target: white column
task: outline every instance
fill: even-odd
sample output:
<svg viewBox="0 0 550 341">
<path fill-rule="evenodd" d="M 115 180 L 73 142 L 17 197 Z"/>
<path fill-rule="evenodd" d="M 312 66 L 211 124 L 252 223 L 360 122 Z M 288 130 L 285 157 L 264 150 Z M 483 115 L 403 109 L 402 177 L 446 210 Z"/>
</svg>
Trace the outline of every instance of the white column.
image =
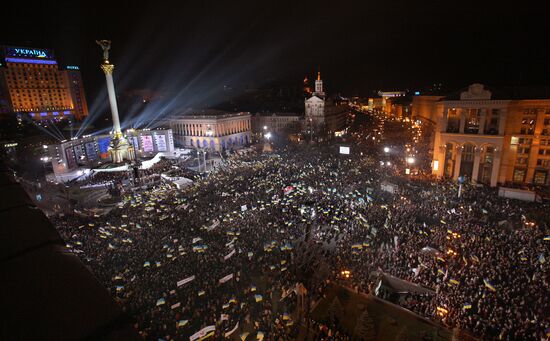
<svg viewBox="0 0 550 341">
<path fill-rule="evenodd" d="M 484 134 L 484 130 L 487 117 L 487 109 L 481 109 L 481 112 L 479 126 L 478 134 L 482 135 Z"/>
<path fill-rule="evenodd" d="M 462 147 L 459 147 L 457 151 L 456 152 L 454 169 L 453 174 L 453 180 L 457 180 L 460 174 L 461 158 L 462 151 Z"/>
<path fill-rule="evenodd" d="M 448 113 L 449 109 L 445 107 L 443 109 L 443 113 L 440 123 L 441 121 L 441 125 L 439 131 L 444 133 L 447 131 L 448 117 Z"/>
<path fill-rule="evenodd" d="M 500 155 L 501 154 L 500 149 L 495 151 L 494 156 L 492 168 L 490 184 L 491 187 L 495 187 L 497 186 L 501 160 Z"/>
<path fill-rule="evenodd" d="M 500 111 L 499 122 L 498 134 L 500 135 L 504 135 L 505 131 L 506 120 L 507 116 L 507 110 L 506 108 L 502 108 Z"/>
<path fill-rule="evenodd" d="M 120 133 L 121 131 L 120 123 L 115 92 L 114 88 L 114 84 L 112 74 L 112 69 L 111 72 L 105 72 L 109 100 L 112 114 L 113 126 L 114 133 Z M 113 67 L 114 70 L 114 64 Z"/>
<path fill-rule="evenodd" d="M 460 119 L 459 132 L 460 134 L 464 134 L 465 126 L 465 116 L 464 109 L 460 109 Z"/>
<path fill-rule="evenodd" d="M 473 166 L 472 177 L 471 181 L 474 183 L 476 183 L 478 178 L 480 162 L 480 155 L 481 153 L 479 147 L 476 146 L 474 150 L 474 162 Z"/>
</svg>

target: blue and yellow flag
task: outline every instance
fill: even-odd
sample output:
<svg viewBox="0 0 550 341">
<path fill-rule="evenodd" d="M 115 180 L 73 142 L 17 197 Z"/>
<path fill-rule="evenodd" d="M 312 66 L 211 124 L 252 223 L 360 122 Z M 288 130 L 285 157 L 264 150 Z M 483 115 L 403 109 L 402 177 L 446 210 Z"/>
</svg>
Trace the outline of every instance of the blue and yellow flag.
<svg viewBox="0 0 550 341">
<path fill-rule="evenodd" d="M 498 291 L 496 289 L 491 282 L 487 279 L 483 279 L 484 285 L 489 289 L 494 292 Z"/>
</svg>

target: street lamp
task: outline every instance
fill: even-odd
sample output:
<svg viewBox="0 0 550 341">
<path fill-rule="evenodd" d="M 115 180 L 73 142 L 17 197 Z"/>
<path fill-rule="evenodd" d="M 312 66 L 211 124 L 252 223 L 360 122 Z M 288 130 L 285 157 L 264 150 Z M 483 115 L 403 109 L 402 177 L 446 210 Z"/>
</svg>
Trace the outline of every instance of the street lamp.
<svg viewBox="0 0 550 341">
<path fill-rule="evenodd" d="M 415 162 L 415 158 L 413 157 L 408 157 L 407 159 L 407 163 L 410 164 L 414 164 Z"/>
<path fill-rule="evenodd" d="M 390 148 L 388 147 L 384 147 L 384 151 L 385 153 L 389 153 L 390 152 Z"/>
<path fill-rule="evenodd" d="M 271 136 L 272 136 L 270 132 L 267 133 L 263 136 L 268 140 L 270 140 Z"/>
</svg>

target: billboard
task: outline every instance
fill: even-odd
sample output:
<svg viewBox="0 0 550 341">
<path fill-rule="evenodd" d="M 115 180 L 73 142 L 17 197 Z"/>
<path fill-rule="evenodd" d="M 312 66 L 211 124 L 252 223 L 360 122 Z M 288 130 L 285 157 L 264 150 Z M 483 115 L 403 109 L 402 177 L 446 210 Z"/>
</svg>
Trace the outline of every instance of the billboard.
<svg viewBox="0 0 550 341">
<path fill-rule="evenodd" d="M 159 135 L 155 135 L 155 141 L 157 148 L 158 151 L 163 152 L 167 151 L 166 138 L 166 136 L 162 134 L 157 134 Z"/>
<path fill-rule="evenodd" d="M 142 135 L 141 138 L 142 147 L 144 152 L 153 152 L 154 150 L 153 140 L 151 135 Z"/>
<path fill-rule="evenodd" d="M 69 147 L 65 149 L 65 150 L 67 162 L 67 169 L 71 169 L 76 167 L 77 166 L 75 157 L 73 147 Z"/>
</svg>

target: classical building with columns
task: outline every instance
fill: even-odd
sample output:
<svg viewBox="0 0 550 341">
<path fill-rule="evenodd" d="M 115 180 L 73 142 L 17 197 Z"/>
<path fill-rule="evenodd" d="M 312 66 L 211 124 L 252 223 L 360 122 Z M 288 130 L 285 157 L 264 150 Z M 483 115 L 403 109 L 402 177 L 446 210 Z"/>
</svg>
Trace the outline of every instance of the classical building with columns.
<svg viewBox="0 0 550 341">
<path fill-rule="evenodd" d="M 424 108 L 431 113 L 415 113 L 424 116 L 432 116 L 436 124 L 432 168 L 432 173 L 438 177 L 446 177 L 456 179 L 462 175 L 473 182 L 486 184 L 493 187 L 499 184 L 519 184 L 548 185 L 550 165 L 550 94 L 538 94 L 518 91 L 514 89 L 509 91 L 490 90 L 481 84 L 472 84 L 466 90 L 433 100 L 433 108 Z"/>
<path fill-rule="evenodd" d="M 218 151 L 237 149 L 250 145 L 251 123 L 251 115 L 247 112 L 242 112 L 236 113 L 211 110 L 186 110 L 168 118 L 168 123 L 173 132 L 175 145 L 179 147 L 190 148 L 201 148 Z"/>
</svg>

